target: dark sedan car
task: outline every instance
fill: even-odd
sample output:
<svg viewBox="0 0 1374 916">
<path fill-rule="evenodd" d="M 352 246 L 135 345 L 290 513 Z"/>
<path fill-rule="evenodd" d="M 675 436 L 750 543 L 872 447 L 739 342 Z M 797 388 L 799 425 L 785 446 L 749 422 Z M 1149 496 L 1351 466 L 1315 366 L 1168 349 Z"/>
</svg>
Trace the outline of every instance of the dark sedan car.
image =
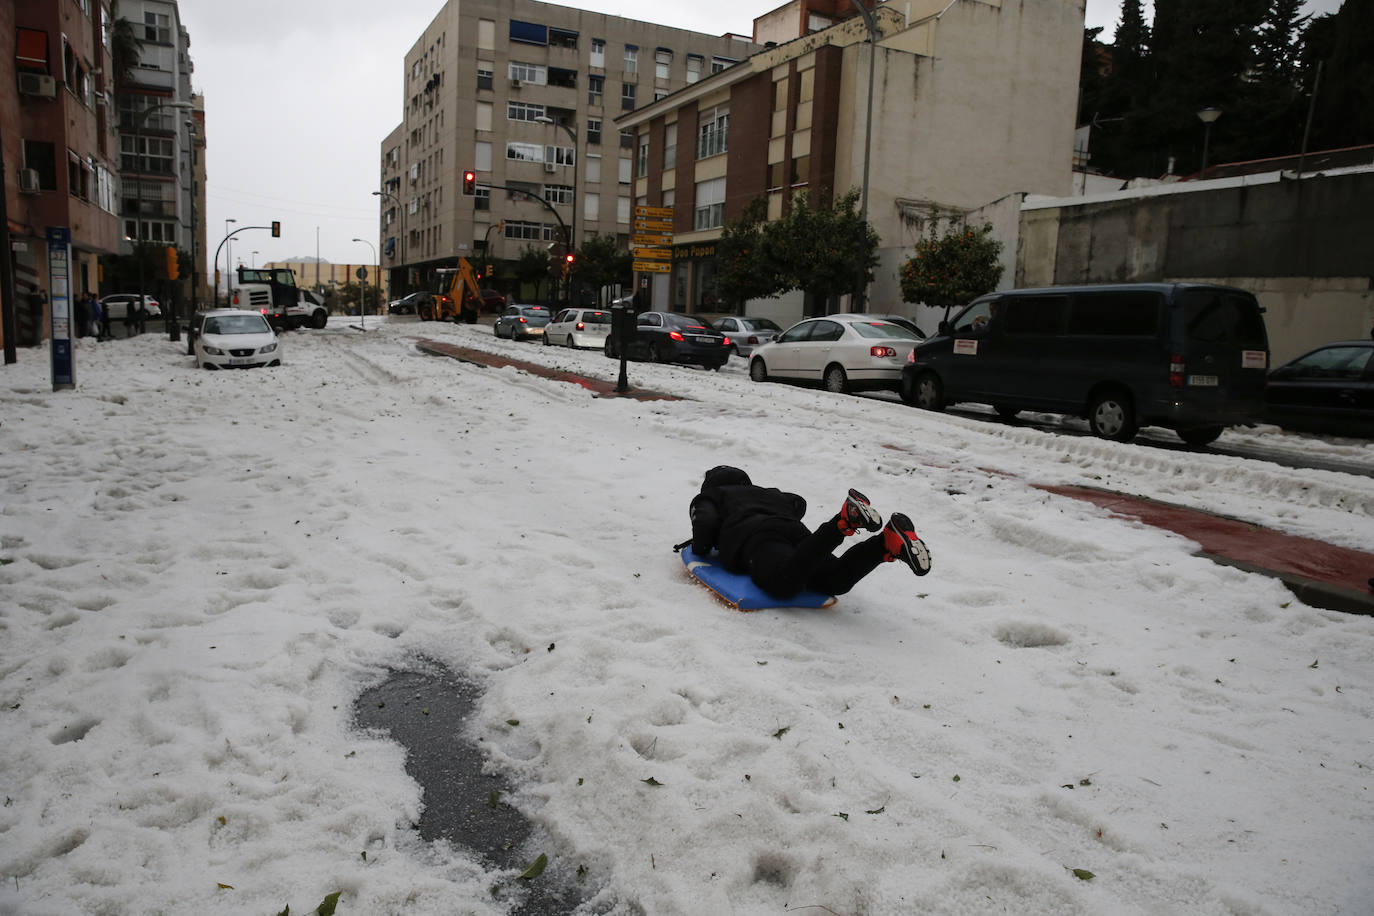
<svg viewBox="0 0 1374 916">
<path fill-rule="evenodd" d="M 679 313 L 650 311 L 637 316 L 635 338 L 627 347 L 626 356 L 633 358 L 645 358 L 654 362 L 692 363 L 716 371 L 729 360 L 731 341 L 728 336 L 708 326 L 697 317 Z M 607 337 L 604 352 L 609 357 L 619 359 L 615 336 Z"/>
<path fill-rule="evenodd" d="M 551 320 L 552 314 L 548 307 L 541 305 L 527 305 L 513 304 L 506 307 L 493 325 L 493 332 L 496 337 L 508 337 L 513 340 L 536 338 L 542 338 L 545 327 Z"/>
<path fill-rule="evenodd" d="M 1358 437 L 1374 437 L 1374 340 L 1352 340 L 1327 344 L 1272 370 L 1267 377 L 1265 417 L 1267 421 L 1288 429 Z"/>
</svg>

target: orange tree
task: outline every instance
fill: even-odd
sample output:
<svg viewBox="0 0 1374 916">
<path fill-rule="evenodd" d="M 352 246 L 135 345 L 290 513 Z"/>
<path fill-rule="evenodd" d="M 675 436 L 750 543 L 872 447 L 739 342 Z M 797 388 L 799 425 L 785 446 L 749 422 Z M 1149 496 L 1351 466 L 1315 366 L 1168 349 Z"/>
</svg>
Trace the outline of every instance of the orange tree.
<svg viewBox="0 0 1374 916">
<path fill-rule="evenodd" d="M 998 260 L 1003 244 L 991 236 L 991 223 L 975 228 L 964 225 L 950 227 L 943 236 L 924 238 L 916 244 L 913 256 L 902 265 L 900 284 L 904 301 L 948 308 L 966 303 L 979 296 L 996 288 L 1003 269 Z"/>
<path fill-rule="evenodd" d="M 742 311 L 744 304 L 751 299 L 774 297 L 784 290 L 776 270 L 768 264 L 764 242 L 764 230 L 767 219 L 767 199 L 761 196 L 750 201 L 736 218 L 726 222 L 716 245 L 716 290 L 721 302 L 736 312 Z"/>
</svg>

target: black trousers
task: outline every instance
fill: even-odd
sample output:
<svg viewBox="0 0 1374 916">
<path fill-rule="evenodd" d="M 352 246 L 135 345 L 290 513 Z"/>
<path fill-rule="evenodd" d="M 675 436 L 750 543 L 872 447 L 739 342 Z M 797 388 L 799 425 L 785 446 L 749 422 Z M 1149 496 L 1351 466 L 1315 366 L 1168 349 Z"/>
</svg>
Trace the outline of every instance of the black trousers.
<svg viewBox="0 0 1374 916">
<path fill-rule="evenodd" d="M 789 598 L 806 588 L 833 595 L 845 594 L 884 560 L 886 549 L 881 532 L 864 539 L 837 557 L 833 553 L 843 542 L 844 536 L 839 532 L 837 515 L 801 541 L 795 543 L 779 537 L 764 537 L 748 544 L 748 571 L 754 583 L 774 597 Z"/>
</svg>

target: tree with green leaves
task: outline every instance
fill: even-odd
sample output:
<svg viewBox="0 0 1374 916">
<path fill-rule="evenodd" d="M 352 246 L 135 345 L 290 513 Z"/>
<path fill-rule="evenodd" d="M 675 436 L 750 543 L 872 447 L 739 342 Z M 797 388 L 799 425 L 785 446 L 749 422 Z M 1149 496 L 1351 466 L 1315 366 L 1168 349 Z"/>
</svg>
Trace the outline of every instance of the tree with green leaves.
<svg viewBox="0 0 1374 916">
<path fill-rule="evenodd" d="M 929 235 L 916 243 L 914 255 L 902 265 L 900 284 L 904 301 L 948 308 L 967 303 L 978 296 L 996 289 L 1003 271 L 999 258 L 1003 244 L 992 236 L 991 223 L 976 228 L 963 224 L 950 225 L 942 236 Z"/>
<path fill-rule="evenodd" d="M 111 4 L 110 45 L 111 66 L 112 70 L 111 77 L 117 95 L 122 93 L 129 80 L 131 70 L 141 61 L 142 44 L 138 39 L 133 25 L 129 20 L 119 15 L 119 5 L 117 0 Z"/>
<path fill-rule="evenodd" d="M 785 216 L 764 226 L 763 267 L 775 271 L 781 289 L 799 289 L 823 303 L 840 294 L 857 292 L 872 279 L 872 272 L 878 261 L 879 236 L 858 214 L 859 189 L 853 189 L 833 201 L 823 193 L 814 206 L 809 194 L 803 190 L 794 195 Z"/>
<path fill-rule="evenodd" d="M 547 249 L 528 245 L 520 253 L 514 267 L 514 273 L 523 290 L 525 286 L 532 285 L 534 289 L 534 299 L 541 299 L 541 285 L 550 279 L 550 255 Z"/>
<path fill-rule="evenodd" d="M 632 281 L 633 271 L 633 257 L 631 253 L 621 248 L 615 234 L 599 234 L 587 240 L 576 253 L 572 273 L 576 280 L 597 290 L 598 304 L 605 305 L 601 301 L 601 290 L 612 283 L 628 283 Z"/>
<path fill-rule="evenodd" d="M 777 273 L 765 259 L 765 230 L 767 222 L 767 198 L 760 196 L 750 201 L 737 217 L 726 222 L 716 245 L 716 290 L 721 304 L 729 310 L 742 314 L 745 304 L 752 299 L 775 297 L 785 289 Z"/>
</svg>

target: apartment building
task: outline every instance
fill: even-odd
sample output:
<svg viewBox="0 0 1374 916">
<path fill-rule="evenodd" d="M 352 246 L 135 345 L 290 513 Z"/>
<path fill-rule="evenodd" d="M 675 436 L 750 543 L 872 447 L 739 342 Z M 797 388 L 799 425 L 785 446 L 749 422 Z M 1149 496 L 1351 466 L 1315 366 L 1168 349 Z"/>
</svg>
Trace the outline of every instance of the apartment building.
<svg viewBox="0 0 1374 916">
<path fill-rule="evenodd" d="M 406 55 L 402 121 L 381 144 L 381 256 L 392 296 L 432 283 L 435 268 L 453 266 L 459 257 L 472 257 L 489 241 L 489 261 L 512 261 L 528 246 L 561 248 L 567 236 L 576 248 L 595 234 L 613 234 L 628 242 L 631 226 L 633 137 L 615 127 L 614 118 L 729 68 L 758 49 L 740 36 L 714 36 L 531 0 L 449 0 Z M 476 172 L 475 194 L 463 195 L 461 176 L 466 169 Z"/>
<path fill-rule="evenodd" d="M 197 105 L 191 90 L 193 64 L 189 54 L 190 38 L 180 21 L 176 0 L 120 0 L 118 12 L 132 27 L 139 44 L 139 59 L 117 96 L 121 188 L 119 210 L 123 237 L 122 254 L 130 254 L 135 240 L 173 246 L 189 251 L 193 248 L 194 147 L 197 133 L 192 123 Z"/>
<path fill-rule="evenodd" d="M 119 235 L 114 135 L 105 92 L 108 77 L 107 52 L 103 39 L 110 6 L 99 0 L 12 0 L 0 4 L 0 139 L 4 180 L 5 224 L 0 230 L 12 269 L 13 321 L 0 328 L 0 336 L 14 334 L 6 346 L 35 346 L 48 336 L 49 313 L 40 300 L 48 291 L 46 228 L 67 227 L 71 240 L 70 282 L 73 292 L 96 291 L 99 275 L 98 256 L 117 251 Z"/>
<path fill-rule="evenodd" d="M 742 63 L 616 118 L 615 128 L 629 133 L 636 154 L 631 194 L 636 205 L 672 208 L 672 273 L 651 272 L 645 277 L 653 308 L 698 312 L 716 312 L 714 243 L 723 225 L 755 197 L 767 197 L 769 218 L 778 218 L 792 193 L 806 188 L 813 200 L 827 192 L 866 191 L 868 221 L 881 238 L 880 261 L 869 295 L 868 311 L 902 312 L 898 269 L 930 226 L 1017 192 L 1063 195 L 1070 187 L 1084 3 L 1080 0 L 913 0 L 874 8 L 875 50 L 865 20 L 849 5 L 823 0 L 796 0 L 755 20 L 755 38 L 769 45 Z M 750 305 L 750 311 L 784 322 L 837 307 L 836 303 L 810 302 L 801 291 Z M 867 120 L 872 55 L 872 124 Z"/>
</svg>

